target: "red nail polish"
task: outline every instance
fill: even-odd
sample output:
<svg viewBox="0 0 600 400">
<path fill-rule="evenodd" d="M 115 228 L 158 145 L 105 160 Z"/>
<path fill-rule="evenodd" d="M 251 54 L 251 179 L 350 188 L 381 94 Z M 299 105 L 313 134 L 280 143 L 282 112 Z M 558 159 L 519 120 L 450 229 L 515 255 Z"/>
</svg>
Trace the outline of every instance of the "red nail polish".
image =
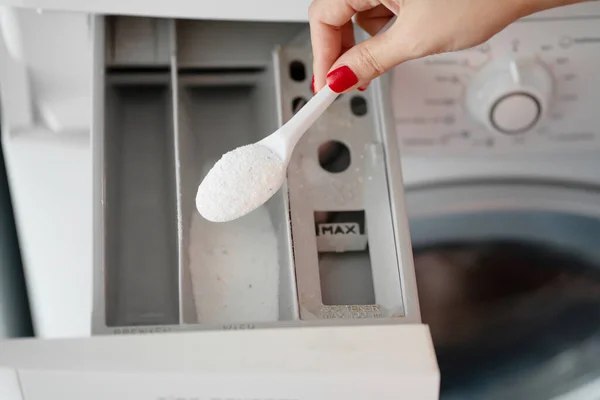
<svg viewBox="0 0 600 400">
<path fill-rule="evenodd" d="M 361 92 L 364 92 L 370 85 L 371 82 L 367 82 L 369 83 L 364 84 L 357 89 Z"/>
<path fill-rule="evenodd" d="M 315 85 L 314 87 L 315 79 L 313 75 L 312 79 L 311 88 L 313 94 L 315 94 Z"/>
<path fill-rule="evenodd" d="M 347 90 L 352 87 L 358 83 L 358 78 L 350 68 L 346 66 L 342 66 L 330 72 L 327 76 L 327 83 L 332 90 L 337 93 L 341 93 Z"/>
</svg>

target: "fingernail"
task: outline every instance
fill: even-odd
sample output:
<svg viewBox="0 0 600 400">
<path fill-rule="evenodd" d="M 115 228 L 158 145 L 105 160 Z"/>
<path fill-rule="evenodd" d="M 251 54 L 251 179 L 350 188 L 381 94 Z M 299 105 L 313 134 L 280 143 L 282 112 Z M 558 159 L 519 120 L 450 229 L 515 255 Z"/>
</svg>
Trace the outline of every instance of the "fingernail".
<svg viewBox="0 0 600 400">
<path fill-rule="evenodd" d="M 358 78 L 350 68 L 346 66 L 341 66 L 330 72 L 327 76 L 327 83 L 330 89 L 337 93 L 341 93 L 347 90 L 352 87 L 358 83 Z"/>
<path fill-rule="evenodd" d="M 314 85 L 315 81 L 314 75 L 312 78 L 311 89 L 313 94 L 315 94 L 315 89 Z"/>
<path fill-rule="evenodd" d="M 368 86 L 369 85 L 363 87 L 359 87 L 358 89 L 360 92 L 364 92 L 367 88 Z"/>
</svg>

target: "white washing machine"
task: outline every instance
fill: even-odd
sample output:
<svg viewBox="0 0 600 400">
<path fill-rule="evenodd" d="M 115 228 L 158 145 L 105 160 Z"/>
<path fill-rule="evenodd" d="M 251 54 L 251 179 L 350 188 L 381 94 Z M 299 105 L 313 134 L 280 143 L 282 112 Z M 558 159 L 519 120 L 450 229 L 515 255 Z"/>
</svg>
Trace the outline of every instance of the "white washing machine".
<svg viewBox="0 0 600 400">
<path fill-rule="evenodd" d="M 598 53 L 599 34 L 595 10 L 589 9 L 579 15 L 564 14 L 540 15 L 513 24 L 486 43 L 472 50 L 437 56 L 405 64 L 396 70 L 393 93 L 397 133 L 403 142 L 403 169 L 423 321 L 431 327 L 442 375 L 442 398 L 549 398 L 561 388 L 576 387 L 596 377 L 599 334 L 598 249 L 596 243 L 600 233 L 598 209 L 598 120 L 595 115 L 599 100 Z M 555 284 L 559 278 L 571 283 Z"/>
<path fill-rule="evenodd" d="M 442 374 L 442 398 L 506 398 L 509 386 L 514 398 L 591 398 L 598 375 L 598 292 L 594 268 L 600 267 L 600 251 L 595 243 L 600 235 L 600 119 L 596 116 L 600 97 L 600 2 L 591 2 L 541 13 L 519 21 L 477 48 L 425 58 L 398 67 L 382 89 L 388 125 L 394 126 L 397 136 L 423 321 L 430 324 Z M 81 3 L 73 13 L 52 10 L 75 5 L 32 1 L 28 10 L 4 9 L 4 52 L 17 62 L 5 67 L 2 94 L 13 99 L 4 106 L 13 109 L 16 123 L 3 137 L 37 335 L 44 338 L 89 336 L 92 305 L 93 242 L 92 237 L 92 167 L 89 135 L 91 115 L 80 99 L 90 99 L 93 57 L 90 42 L 90 13 L 148 15 L 156 17 L 304 22 L 306 7 L 298 2 L 291 8 L 266 8 L 264 13 L 246 9 L 222 10 L 216 5 L 203 10 L 181 1 L 166 9 L 153 3 L 143 10 L 132 2 Z M 481 287 L 494 291 L 490 280 L 507 280 L 496 298 L 492 292 L 478 312 L 464 307 L 479 303 L 476 296 L 469 303 L 460 296 Z M 499 254 L 507 266 L 523 265 L 522 269 L 502 268 L 470 278 L 477 262 L 493 263 Z M 120 57 L 139 51 L 154 55 L 152 48 L 140 49 L 140 43 L 128 43 Z M 560 261 L 548 269 L 567 273 L 567 278 L 541 273 L 538 264 L 547 265 Z M 574 284 L 557 287 L 545 283 L 554 278 Z M 28 76 L 19 75 L 21 62 L 28 66 Z M 575 295 L 567 287 L 583 287 Z M 516 286 L 522 288 L 516 294 L 508 290 Z M 508 306 L 521 311 L 507 314 Z M 216 31 L 226 23 L 214 22 Z M 435 314 L 440 309 L 451 316 Z M 498 320 L 489 316 L 501 312 Z"/>
</svg>

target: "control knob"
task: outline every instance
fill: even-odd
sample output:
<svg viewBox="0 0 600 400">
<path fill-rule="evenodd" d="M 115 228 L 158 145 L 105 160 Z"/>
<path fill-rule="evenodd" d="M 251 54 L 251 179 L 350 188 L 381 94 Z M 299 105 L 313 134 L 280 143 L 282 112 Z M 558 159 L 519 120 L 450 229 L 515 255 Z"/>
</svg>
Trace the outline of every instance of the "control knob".
<svg viewBox="0 0 600 400">
<path fill-rule="evenodd" d="M 472 118 L 483 125 L 491 132 L 509 135 L 521 134 L 530 131 L 544 116 L 549 106 L 552 95 L 553 78 L 547 68 L 536 60 L 525 59 L 521 60 L 510 59 L 501 61 L 494 61 L 484 66 L 468 85 L 466 97 L 467 109 Z"/>
</svg>

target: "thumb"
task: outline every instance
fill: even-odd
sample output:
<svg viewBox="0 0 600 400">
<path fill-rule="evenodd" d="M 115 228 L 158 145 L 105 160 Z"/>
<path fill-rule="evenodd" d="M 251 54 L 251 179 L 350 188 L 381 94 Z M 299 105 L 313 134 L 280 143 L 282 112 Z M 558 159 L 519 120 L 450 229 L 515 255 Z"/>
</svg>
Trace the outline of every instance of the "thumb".
<svg viewBox="0 0 600 400">
<path fill-rule="evenodd" d="M 334 64 L 327 76 L 327 83 L 332 90 L 338 93 L 346 92 L 364 85 L 401 63 L 413 58 L 411 45 L 399 35 L 397 20 L 387 31 L 374 36 L 353 47 L 344 53 Z"/>
</svg>

